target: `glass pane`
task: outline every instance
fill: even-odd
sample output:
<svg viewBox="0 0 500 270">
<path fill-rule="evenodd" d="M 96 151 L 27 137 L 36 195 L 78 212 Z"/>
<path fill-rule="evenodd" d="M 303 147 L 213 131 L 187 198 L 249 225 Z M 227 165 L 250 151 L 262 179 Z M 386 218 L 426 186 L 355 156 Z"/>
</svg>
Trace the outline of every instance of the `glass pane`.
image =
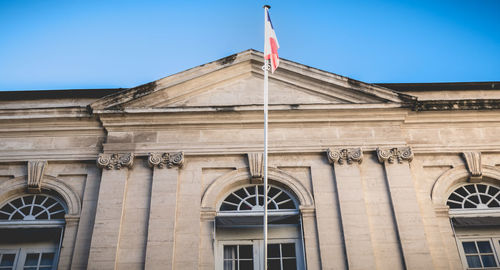
<svg viewBox="0 0 500 270">
<path fill-rule="evenodd" d="M 25 267 L 22 269 L 27 270 L 37 270 L 37 267 Z"/>
<path fill-rule="evenodd" d="M 294 243 L 290 243 L 288 244 L 282 244 L 282 256 L 285 257 L 295 257 L 295 245 Z"/>
<path fill-rule="evenodd" d="M 296 264 L 296 260 L 294 259 L 284 259 L 283 262 L 283 269 L 292 270 L 297 269 Z"/>
<path fill-rule="evenodd" d="M 278 244 L 272 244 L 268 245 L 268 258 L 280 258 L 280 245 Z"/>
<path fill-rule="evenodd" d="M 478 241 L 477 243 L 480 253 L 492 253 L 492 249 L 489 241 Z"/>
<path fill-rule="evenodd" d="M 249 259 L 253 258 L 253 246 L 251 245 L 240 245 L 239 248 L 239 259 Z"/>
<path fill-rule="evenodd" d="M 481 258 L 483 262 L 483 266 L 486 267 L 496 267 L 497 265 L 495 259 L 493 255 L 482 255 Z"/>
<path fill-rule="evenodd" d="M 52 267 L 40 267 L 39 270 L 52 270 Z"/>
<path fill-rule="evenodd" d="M 2 258 L 1 263 L 0 261 L 0 266 L 13 266 L 15 259 L 15 255 L 17 254 L 3 254 L 1 258 Z"/>
<path fill-rule="evenodd" d="M 279 259 L 268 259 L 268 270 L 281 270 L 281 264 Z"/>
<path fill-rule="evenodd" d="M 240 265 L 239 270 L 253 270 L 253 260 L 246 260 L 244 261 L 240 261 L 239 263 Z"/>
<path fill-rule="evenodd" d="M 224 259 L 235 259 L 236 257 L 236 246 L 234 245 L 230 245 L 228 246 L 224 246 Z"/>
<path fill-rule="evenodd" d="M 236 270 L 235 263 L 235 261 L 229 260 L 228 261 L 224 261 L 224 270 Z"/>
<path fill-rule="evenodd" d="M 476 268 L 481 267 L 481 265 L 479 257 L 480 256 L 474 255 L 470 256 L 466 256 L 467 261 L 469 268 Z"/>
<path fill-rule="evenodd" d="M 43 253 L 42 256 L 40 265 L 47 266 L 51 266 L 53 262 L 55 253 Z"/>
<path fill-rule="evenodd" d="M 37 253 L 28 253 L 26 257 L 26 259 L 24 265 L 27 266 L 37 266 L 38 264 L 39 254 Z"/>
<path fill-rule="evenodd" d="M 478 253 L 475 245 L 475 242 L 462 242 L 463 248 L 464 248 L 464 252 L 467 254 L 474 253 Z"/>
</svg>

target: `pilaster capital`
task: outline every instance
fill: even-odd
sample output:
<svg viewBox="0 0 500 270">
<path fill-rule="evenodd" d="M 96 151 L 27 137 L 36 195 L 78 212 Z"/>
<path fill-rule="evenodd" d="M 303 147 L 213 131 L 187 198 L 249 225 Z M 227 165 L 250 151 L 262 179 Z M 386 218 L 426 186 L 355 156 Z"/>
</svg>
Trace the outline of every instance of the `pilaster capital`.
<svg viewBox="0 0 500 270">
<path fill-rule="evenodd" d="M 335 149 L 330 149 L 332 148 L 327 149 L 327 154 L 329 162 L 329 163 L 333 165 L 335 163 L 342 164 L 340 165 L 347 163 L 347 164 L 351 164 L 354 162 L 358 162 L 356 163 L 361 164 L 363 159 L 363 154 L 361 148 L 357 148 Z"/>
<path fill-rule="evenodd" d="M 200 213 L 200 219 L 203 221 L 211 221 L 215 220 L 216 215 L 216 211 L 214 209 L 210 208 L 201 208 Z"/>
<path fill-rule="evenodd" d="M 45 160 L 35 160 L 31 161 L 28 161 L 27 166 L 28 171 L 27 188 L 27 192 L 30 193 L 39 193 L 41 192 L 41 188 L 44 172 L 48 164 L 49 163 Z"/>
<path fill-rule="evenodd" d="M 97 166 L 101 168 L 105 168 L 109 170 L 114 169 L 120 170 L 123 166 L 124 167 L 132 168 L 133 164 L 134 154 L 132 153 L 119 154 L 115 153 L 101 153 L 98 157 L 97 162 Z"/>
<path fill-rule="evenodd" d="M 398 147 L 385 149 L 379 148 L 376 149 L 378 159 L 380 163 L 388 162 L 392 164 L 396 161 L 401 164 L 404 161 L 411 162 L 414 156 L 411 147 L 407 146 L 408 147 Z"/>
<path fill-rule="evenodd" d="M 183 166 L 184 162 L 184 156 L 183 152 L 175 152 L 171 153 L 149 153 L 148 161 L 148 165 L 151 167 L 164 168 L 171 168 L 175 166 L 179 167 L 179 168 Z"/>
<path fill-rule="evenodd" d="M 312 206 L 299 206 L 300 213 L 302 214 L 302 217 L 314 217 L 315 215 L 315 210 L 314 206 L 310 205 Z"/>
<path fill-rule="evenodd" d="M 482 169 L 481 152 L 463 152 L 463 156 L 466 162 L 469 173 L 469 182 L 473 182 L 476 183 L 481 182 L 482 178 Z"/>
</svg>

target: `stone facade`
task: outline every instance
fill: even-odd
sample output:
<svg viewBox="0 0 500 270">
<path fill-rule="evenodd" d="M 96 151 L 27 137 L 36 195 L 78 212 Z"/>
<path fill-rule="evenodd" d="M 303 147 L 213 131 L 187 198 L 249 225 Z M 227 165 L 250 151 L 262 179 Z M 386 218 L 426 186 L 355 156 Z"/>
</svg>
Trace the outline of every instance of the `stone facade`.
<svg viewBox="0 0 500 270">
<path fill-rule="evenodd" d="M 49 194 L 61 199 L 66 209 L 64 228 L 58 252 L 58 269 L 215 269 L 223 259 L 218 247 L 220 241 L 232 240 L 234 228 L 217 227 L 221 203 L 228 194 L 242 187 L 261 184 L 263 173 L 262 53 L 250 50 L 134 88 L 115 90 L 63 91 L 30 93 L 4 92 L 0 98 L 0 208 L 12 199 L 28 194 Z M 303 249 L 300 268 L 315 269 L 462 269 L 468 266 L 459 237 L 470 237 L 466 228 L 455 232 L 450 221 L 454 216 L 446 201 L 457 187 L 472 183 L 500 186 L 500 147 L 498 136 L 500 129 L 500 84 L 391 84 L 382 85 L 368 84 L 282 59 L 279 71 L 270 76 L 269 139 L 269 182 L 294 196 L 300 218 L 298 229 L 283 229 L 274 233 L 291 235 Z M 485 229 L 475 227 L 473 232 L 489 238 L 500 236 L 498 223 Z M 0 219 L 0 230 L 29 229 L 33 224 L 26 220 L 13 225 Z M 0 239 L 0 251 L 7 244 Z M 487 216 L 497 216 L 493 208 Z"/>
</svg>

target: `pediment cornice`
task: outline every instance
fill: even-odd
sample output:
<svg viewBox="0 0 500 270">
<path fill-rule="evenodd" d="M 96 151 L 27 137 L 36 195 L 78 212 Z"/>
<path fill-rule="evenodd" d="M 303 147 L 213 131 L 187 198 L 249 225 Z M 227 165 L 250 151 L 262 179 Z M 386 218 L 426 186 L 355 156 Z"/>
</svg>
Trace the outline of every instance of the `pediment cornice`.
<svg viewBox="0 0 500 270">
<path fill-rule="evenodd" d="M 89 105 L 95 113 L 102 113 L 132 109 L 195 107 L 204 107 L 227 105 L 228 100 L 235 105 L 259 105 L 260 100 L 259 96 L 260 82 L 263 76 L 262 65 L 263 53 L 253 50 L 247 50 L 155 81 L 118 92 L 100 99 Z M 281 91 L 270 97 L 270 104 L 279 103 L 282 96 L 285 104 L 311 104 L 315 103 L 326 104 L 406 104 L 416 98 L 376 85 L 362 82 L 342 76 L 317 69 L 288 60 L 282 58 L 279 71 L 270 76 L 270 83 L 275 91 Z M 253 95 L 247 95 L 251 90 Z"/>
</svg>

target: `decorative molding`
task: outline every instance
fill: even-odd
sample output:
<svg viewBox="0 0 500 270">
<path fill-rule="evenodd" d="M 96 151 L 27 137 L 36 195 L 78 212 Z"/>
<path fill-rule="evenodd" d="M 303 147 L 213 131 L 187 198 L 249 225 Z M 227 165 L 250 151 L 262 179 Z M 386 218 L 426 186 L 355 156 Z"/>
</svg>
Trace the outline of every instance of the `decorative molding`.
<svg viewBox="0 0 500 270">
<path fill-rule="evenodd" d="M 363 159 L 363 154 L 360 148 L 335 149 L 330 149 L 330 147 L 327 151 L 328 161 L 329 159 L 330 164 L 338 163 L 342 165 L 343 164 L 348 163 L 346 164 L 351 164 L 354 162 L 358 162 L 356 163 L 361 164 Z"/>
<path fill-rule="evenodd" d="M 300 213 L 302 214 L 302 217 L 315 217 L 315 210 L 314 206 L 299 206 Z"/>
<path fill-rule="evenodd" d="M 399 147 L 395 148 L 385 149 L 377 148 L 376 150 L 379 162 L 383 163 L 387 161 L 392 164 L 397 160 L 398 163 L 403 163 L 403 161 L 406 161 L 411 162 L 413 158 L 413 152 L 411 148 L 412 147 Z"/>
<path fill-rule="evenodd" d="M 32 161 L 28 161 L 27 165 L 28 169 L 27 188 L 27 192 L 30 193 L 40 193 L 41 191 L 42 182 L 44 174 L 44 172 L 48 164 L 49 163 L 45 160 L 36 160 Z"/>
<path fill-rule="evenodd" d="M 475 183 L 480 182 L 481 182 L 482 178 L 482 167 L 481 156 L 481 152 L 473 151 L 475 152 L 464 152 L 462 153 L 464 158 L 466 162 L 467 168 L 469 172 L 469 182 Z"/>
<path fill-rule="evenodd" d="M 97 162 L 97 166 L 101 168 L 105 168 L 109 170 L 114 169 L 120 170 L 123 166 L 124 167 L 132 168 L 133 164 L 134 154 L 132 153 L 119 154 L 115 153 L 111 154 L 107 153 L 101 153 L 98 157 Z"/>
<path fill-rule="evenodd" d="M 263 153 L 258 152 L 255 152 L 251 153 L 247 153 L 248 162 L 249 166 L 249 170 L 251 177 L 252 182 L 258 183 L 263 181 L 263 172 L 264 170 L 263 165 L 264 167 L 263 160 Z"/>
<path fill-rule="evenodd" d="M 174 166 L 181 167 L 183 166 L 184 162 L 184 153 L 182 152 L 174 152 L 172 153 L 149 153 L 148 161 L 148 165 L 151 167 L 164 168 L 170 168 Z"/>
</svg>

